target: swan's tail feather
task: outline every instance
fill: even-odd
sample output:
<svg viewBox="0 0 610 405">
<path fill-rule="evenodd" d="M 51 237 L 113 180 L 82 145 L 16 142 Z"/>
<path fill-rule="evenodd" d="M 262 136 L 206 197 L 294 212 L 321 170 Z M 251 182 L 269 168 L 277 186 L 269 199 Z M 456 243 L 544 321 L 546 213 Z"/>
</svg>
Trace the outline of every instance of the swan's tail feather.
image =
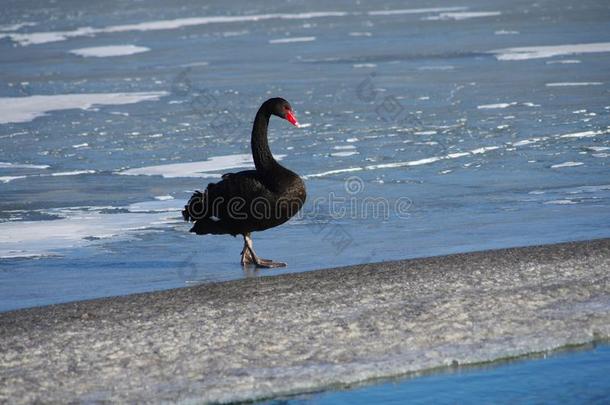
<svg viewBox="0 0 610 405">
<path fill-rule="evenodd" d="M 208 234 L 227 234 L 226 230 L 217 222 L 209 218 L 203 218 L 198 220 L 194 223 L 192 227 L 189 231 L 195 233 L 199 235 Z"/>
<path fill-rule="evenodd" d="M 185 221 L 190 222 L 194 222 L 199 219 L 201 219 L 201 213 L 203 213 L 204 201 L 206 195 L 205 191 L 203 194 L 201 191 L 197 190 L 191 197 L 188 202 L 184 207 L 184 210 L 182 210 L 182 215 Z"/>
</svg>

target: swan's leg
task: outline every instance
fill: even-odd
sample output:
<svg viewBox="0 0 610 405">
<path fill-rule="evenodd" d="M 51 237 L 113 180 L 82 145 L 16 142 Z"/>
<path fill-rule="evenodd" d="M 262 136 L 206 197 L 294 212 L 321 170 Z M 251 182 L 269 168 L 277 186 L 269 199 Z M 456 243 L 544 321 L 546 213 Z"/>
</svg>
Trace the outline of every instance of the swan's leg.
<svg viewBox="0 0 610 405">
<path fill-rule="evenodd" d="M 255 264 L 252 254 L 250 252 L 250 247 L 249 249 L 247 238 L 249 238 L 249 233 L 248 236 L 244 235 L 244 246 L 241 253 L 241 265 L 244 266 L 251 264 Z"/>
<path fill-rule="evenodd" d="M 287 263 L 271 261 L 273 260 L 259 258 L 256 254 L 253 248 L 253 244 L 252 239 L 249 233 L 244 235 L 244 249 L 242 252 L 242 265 L 249 264 L 254 264 L 258 267 L 266 268 L 270 268 L 285 267 Z"/>
</svg>

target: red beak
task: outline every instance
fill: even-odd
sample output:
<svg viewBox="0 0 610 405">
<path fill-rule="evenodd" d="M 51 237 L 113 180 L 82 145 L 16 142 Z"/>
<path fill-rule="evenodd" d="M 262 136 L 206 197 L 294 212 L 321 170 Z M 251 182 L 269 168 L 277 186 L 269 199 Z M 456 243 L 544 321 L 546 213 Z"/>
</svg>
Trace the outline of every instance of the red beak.
<svg viewBox="0 0 610 405">
<path fill-rule="evenodd" d="M 287 121 L 288 121 L 295 126 L 298 127 L 300 126 L 293 112 L 292 111 L 288 111 L 285 113 L 285 117 Z"/>
</svg>

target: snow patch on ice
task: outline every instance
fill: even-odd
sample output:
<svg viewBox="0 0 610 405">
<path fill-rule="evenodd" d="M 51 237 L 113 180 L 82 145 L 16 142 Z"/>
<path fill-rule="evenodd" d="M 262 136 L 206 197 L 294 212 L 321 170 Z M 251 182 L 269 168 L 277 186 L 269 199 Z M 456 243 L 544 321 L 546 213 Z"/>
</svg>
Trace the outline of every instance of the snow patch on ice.
<svg viewBox="0 0 610 405">
<path fill-rule="evenodd" d="M 582 62 L 579 60 L 571 59 L 567 59 L 565 60 L 557 60 L 547 61 L 546 64 L 578 64 Z"/>
<path fill-rule="evenodd" d="M 610 133 L 610 130 L 588 130 L 590 131 L 585 131 L 572 133 L 562 134 L 558 136 L 561 138 L 585 138 L 596 137 L 596 136 Z"/>
<path fill-rule="evenodd" d="M 558 205 L 569 205 L 576 204 L 578 203 L 574 201 L 569 199 L 563 199 L 559 200 L 552 200 L 544 202 L 543 204 Z"/>
<path fill-rule="evenodd" d="M 467 7 L 459 6 L 455 7 L 444 7 L 422 8 L 403 9 L 385 10 L 376 10 L 367 12 L 368 15 L 375 16 L 403 15 L 408 14 L 416 14 L 435 13 L 456 11 L 467 10 Z"/>
<path fill-rule="evenodd" d="M 594 193 L 606 191 L 610 191 L 610 185 L 606 184 L 601 184 L 603 185 L 598 185 L 580 186 L 567 189 L 564 191 L 568 194 Z"/>
<path fill-rule="evenodd" d="M 528 107 L 540 107 L 540 105 L 532 102 L 520 102 L 522 103 L 514 102 L 510 102 L 508 103 L 501 103 L 489 104 L 481 105 L 477 106 L 477 109 L 503 109 L 514 106 L 519 105 L 525 106 Z M 508 117 L 511 118 L 515 118 L 513 117 Z"/>
<path fill-rule="evenodd" d="M 14 180 L 26 178 L 28 176 L 0 176 L 0 182 L 5 183 L 5 184 L 10 182 Z"/>
<path fill-rule="evenodd" d="M 526 139 L 512 143 L 512 146 L 518 147 L 521 146 L 525 146 L 530 144 L 534 144 L 549 139 L 549 137 L 536 137 L 534 138 Z"/>
<path fill-rule="evenodd" d="M 208 66 L 209 64 L 209 62 L 203 61 L 197 61 L 199 62 L 195 62 L 187 63 L 179 65 L 181 67 L 195 67 Z"/>
<path fill-rule="evenodd" d="M 31 22 L 20 22 L 22 23 L 18 23 L 10 24 L 0 25 L 0 31 L 4 32 L 11 31 L 16 31 L 24 27 L 37 25 L 37 23 Z"/>
<path fill-rule="evenodd" d="M 602 85 L 605 83 L 601 82 L 556 82 L 552 83 L 546 83 L 545 85 L 548 87 L 564 87 L 583 86 L 591 86 Z"/>
<path fill-rule="evenodd" d="M 506 48 L 489 51 L 494 54 L 498 60 L 507 61 L 530 60 L 528 59 L 548 58 L 556 56 L 560 56 L 591 53 L 610 52 L 610 42 L 604 42 L 600 43 L 576 44 L 548 46 L 536 46 L 520 47 Z"/>
<path fill-rule="evenodd" d="M 470 156 L 484 154 L 490 151 L 515 147 L 522 147 L 552 139 L 568 138 L 566 139 L 588 138 L 610 133 L 610 128 L 606 130 L 586 131 L 582 132 L 535 137 L 507 143 L 499 146 L 488 146 L 476 148 L 469 151 L 455 152 L 440 156 L 434 156 L 411 161 L 405 161 L 363 166 L 346 168 L 335 169 L 319 173 L 309 174 L 302 177 L 306 179 L 323 177 L 346 173 L 369 170 L 415 166 L 423 165 L 445 160 L 454 159 Z M 583 165 L 585 163 L 579 162 L 566 162 L 558 165 L 553 165 L 552 168 L 558 168 Z M 347 142 L 352 141 L 348 138 Z"/>
<path fill-rule="evenodd" d="M 157 199 L 154 201 L 149 201 L 141 202 L 130 204 L 127 208 L 129 212 L 135 213 L 139 213 L 172 212 L 176 212 L 182 210 L 185 202 L 178 201 L 170 198 L 168 199 Z"/>
<path fill-rule="evenodd" d="M 475 149 L 470 151 L 471 154 L 481 154 L 485 153 L 489 151 L 496 150 L 500 148 L 499 146 L 489 146 L 487 147 L 483 147 Z"/>
<path fill-rule="evenodd" d="M 132 45 L 113 45 L 109 46 L 103 46 L 82 48 L 76 49 L 69 51 L 71 53 L 79 56 L 86 57 L 106 57 L 123 56 L 136 54 L 145 52 L 150 51 L 150 48 L 140 46 Z"/>
<path fill-rule="evenodd" d="M 477 109 L 503 109 L 518 104 L 515 102 L 511 102 L 509 103 L 501 103 L 491 104 L 481 105 L 477 106 Z"/>
<path fill-rule="evenodd" d="M 88 27 L 81 27 L 73 30 L 26 33 L 11 33 L 7 34 L 12 40 L 23 46 L 61 41 L 71 38 L 87 36 L 94 36 L 98 34 L 137 31 L 146 31 L 169 30 L 195 26 L 211 24 L 256 22 L 275 19 L 298 20 L 331 17 L 340 17 L 349 15 L 352 13 L 339 11 L 322 12 L 282 13 L 224 16 L 195 17 L 166 20 L 160 20 L 129 24 L 108 26 L 100 28 Z"/>
<path fill-rule="evenodd" d="M 36 221 L 12 221 L 0 223 L 0 258 L 26 258 L 55 255 L 67 249 L 90 245 L 98 239 L 128 237 L 134 234 L 148 231 L 176 220 L 175 209 L 155 210 L 150 209 L 138 211 L 140 207 L 134 203 L 128 213 L 103 214 L 93 207 L 70 207 L 47 210 L 46 213 L 59 216 L 61 219 Z"/>
<path fill-rule="evenodd" d="M 4 162 L 0 162 L 0 168 L 19 169 L 46 169 L 50 167 L 49 165 L 45 165 L 25 164 L 16 163 Z"/>
<path fill-rule="evenodd" d="M 347 34 L 350 36 L 357 37 L 363 37 L 361 36 L 368 37 L 372 36 L 372 32 L 351 32 Z"/>
<path fill-rule="evenodd" d="M 11 123 L 21 123 L 31 121 L 38 117 L 46 115 L 48 112 L 72 109 L 81 109 L 86 110 L 95 105 L 120 105 L 137 103 L 143 101 L 152 101 L 157 100 L 168 93 L 164 91 L 158 92 L 107 93 L 62 94 L 56 95 L 38 95 L 22 97 L 0 97 L 0 124 Z"/>
<path fill-rule="evenodd" d="M 502 14 L 500 11 L 478 12 L 473 11 L 471 12 L 466 11 L 462 12 L 447 12 L 441 13 L 437 16 L 433 16 L 422 18 L 425 20 L 464 20 L 473 18 L 477 18 L 498 16 Z"/>
<path fill-rule="evenodd" d="M 336 157 L 346 157 L 358 154 L 360 153 L 354 150 L 350 150 L 352 151 L 346 151 L 334 152 L 330 154 L 331 156 Z"/>
<path fill-rule="evenodd" d="M 86 174 L 93 174 L 97 173 L 95 170 L 88 169 L 84 170 L 77 170 L 61 172 L 45 173 L 35 174 L 29 175 L 7 176 L 0 177 L 0 181 L 4 183 L 8 183 L 17 180 L 29 178 L 53 177 L 70 176 L 74 176 Z"/>
<path fill-rule="evenodd" d="M 501 148 L 498 146 L 488 146 L 474 149 L 469 151 L 453 153 L 441 156 L 435 156 L 409 161 L 403 161 L 354 167 L 333 170 L 301 176 L 305 179 L 325 177 L 333 175 L 368 170 L 376 170 L 392 168 L 409 167 L 429 164 L 444 160 L 455 159 L 463 157 L 481 154 Z"/>
<path fill-rule="evenodd" d="M 498 30 L 494 32 L 494 35 L 516 35 L 520 33 L 519 31 L 509 30 Z"/>
<path fill-rule="evenodd" d="M 558 169 L 556 168 L 574 167 L 584 165 L 584 163 L 580 162 L 568 161 L 563 163 L 552 165 L 551 168 Z"/>
<path fill-rule="evenodd" d="M 307 36 L 305 37 L 293 37 L 274 39 L 269 40 L 270 45 L 271 44 L 282 44 L 300 42 L 308 42 L 315 41 L 317 37 L 313 36 Z"/>
<path fill-rule="evenodd" d="M 94 170 L 86 169 L 88 170 L 76 170 L 72 171 L 60 172 L 51 173 L 50 176 L 56 177 L 61 176 L 74 176 L 84 174 L 94 174 L 97 172 Z"/>
<path fill-rule="evenodd" d="M 223 170 L 236 168 L 251 167 L 254 165 L 250 154 L 236 154 L 211 157 L 208 160 L 202 161 L 167 164 L 128 169 L 118 172 L 118 174 L 125 175 L 136 175 L 161 176 L 166 178 L 187 177 L 214 178 L 220 178 Z M 276 160 L 280 160 L 286 155 L 275 155 Z"/>
</svg>

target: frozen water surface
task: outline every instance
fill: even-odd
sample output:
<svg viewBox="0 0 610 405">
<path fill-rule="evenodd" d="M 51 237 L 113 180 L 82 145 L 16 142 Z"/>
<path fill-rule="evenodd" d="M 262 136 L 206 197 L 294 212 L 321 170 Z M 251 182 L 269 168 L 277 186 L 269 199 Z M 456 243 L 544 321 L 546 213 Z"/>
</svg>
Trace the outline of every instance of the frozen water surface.
<svg viewBox="0 0 610 405">
<path fill-rule="evenodd" d="M 303 125 L 299 130 L 275 118 L 271 121 L 270 144 L 283 163 L 306 178 L 309 200 L 304 214 L 281 227 L 254 235 L 258 253 L 289 262 L 288 273 L 348 264 L 610 236 L 610 193 L 608 171 L 610 139 L 610 61 L 609 4 L 600 1 L 436 2 L 321 2 L 173 2 L 160 0 L 138 3 L 120 1 L 91 3 L 6 1 L 0 19 L 0 106 L 0 290 L 0 310 L 246 277 L 238 263 L 242 240 L 226 236 L 194 237 L 178 212 L 193 190 L 200 189 L 223 173 L 249 167 L 249 130 L 258 105 L 271 95 L 289 99 Z M 329 196 L 352 200 L 383 197 L 389 212 L 362 211 L 362 204 L 345 205 L 339 215 L 329 211 Z M 315 200 L 326 201 L 313 213 Z M 247 276 L 278 273 L 261 270 Z"/>
</svg>

